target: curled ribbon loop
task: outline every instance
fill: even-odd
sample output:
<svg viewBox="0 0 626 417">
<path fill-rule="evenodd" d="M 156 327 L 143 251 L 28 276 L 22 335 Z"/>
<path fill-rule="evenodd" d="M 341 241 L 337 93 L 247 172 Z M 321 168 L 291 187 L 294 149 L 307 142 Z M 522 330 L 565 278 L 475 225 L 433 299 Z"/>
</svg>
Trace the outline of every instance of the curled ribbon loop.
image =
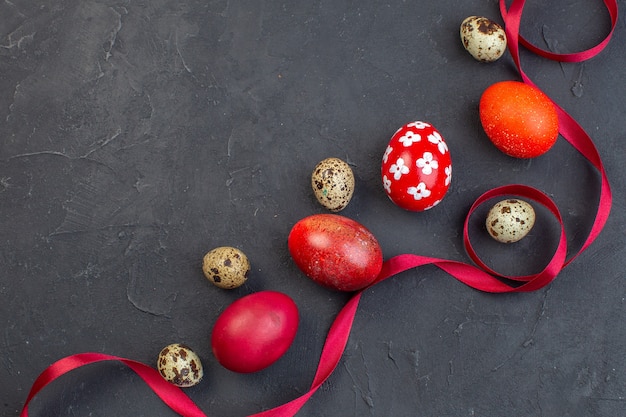
<svg viewBox="0 0 626 417">
<path fill-rule="evenodd" d="M 521 17 L 521 9 L 524 5 L 524 1 L 514 1 L 511 6 L 511 10 L 507 10 L 506 3 L 504 0 L 499 1 L 500 11 L 503 18 L 510 31 L 507 35 L 514 34 L 517 41 L 515 39 L 511 42 L 516 44 L 516 50 L 518 43 L 537 55 L 553 60 L 561 62 L 581 62 L 589 59 L 600 53 L 608 44 L 611 38 L 617 23 L 618 15 L 618 8 L 616 0 L 604 0 L 605 7 L 609 13 L 611 21 L 611 29 L 607 36 L 599 43 L 595 46 L 587 50 L 573 53 L 556 53 L 539 48 L 528 41 L 523 37 L 519 35 L 519 29 Z"/>
<path fill-rule="evenodd" d="M 591 138 L 571 116 L 555 103 L 559 119 L 559 130 L 562 136 L 594 166 L 601 176 L 600 196 L 593 225 L 581 249 L 566 261 L 567 242 L 562 219 L 556 204 L 542 192 L 524 185 L 510 185 L 490 190 L 478 198 L 467 215 L 464 227 L 464 242 L 467 253 L 477 266 L 449 260 L 406 254 L 391 258 L 384 262 L 382 271 L 373 285 L 409 269 L 430 264 L 435 265 L 463 283 L 478 290 L 495 293 L 533 291 L 541 288 L 550 283 L 558 273 L 581 253 L 597 238 L 609 216 L 612 199 L 609 183 L 599 154 Z M 468 228 L 469 218 L 479 205 L 492 198 L 506 195 L 516 195 L 532 200 L 545 206 L 561 224 L 559 243 L 551 260 L 542 271 L 534 275 L 513 277 L 499 275 L 480 260 L 470 243 Z M 118 361 L 126 365 L 139 375 L 154 392 L 175 412 L 186 417 L 207 417 L 196 404 L 180 389 L 165 381 L 154 368 L 139 362 L 119 357 L 97 353 L 83 353 L 66 357 L 50 365 L 34 382 L 21 413 L 20 417 L 28 417 L 28 406 L 32 399 L 47 385 L 68 372 L 87 365 L 105 361 Z M 317 370 L 308 392 L 283 405 L 249 416 L 254 417 L 293 417 L 335 370 L 344 352 L 363 291 L 359 291 L 351 298 L 338 314 L 331 327 L 322 350 Z M 616 26 L 618 14 L 617 0 L 603 0 L 611 19 L 611 29 L 606 38 L 594 47 L 581 52 L 566 54 L 558 54 L 538 48 L 519 35 L 519 29 L 525 0 L 513 0 L 507 9 L 505 0 L 500 0 L 500 10 L 505 24 L 509 51 L 524 82 L 535 86 L 521 68 L 519 50 L 520 45 L 541 56 L 563 62 L 579 62 L 592 58 L 607 46 Z M 516 281 L 518 285 L 512 285 L 506 281 Z"/>
<path fill-rule="evenodd" d="M 481 268 L 492 275 L 514 281 L 525 282 L 521 286 L 510 288 L 511 291 L 532 291 L 540 288 L 546 285 L 553 280 L 564 266 L 567 252 L 567 240 L 562 218 L 557 206 L 548 196 L 534 188 L 522 185 L 511 185 L 497 188 L 487 192 L 477 199 L 470 210 L 465 222 L 464 229 L 464 242 L 466 250 L 471 259 Z M 468 230 L 470 216 L 481 204 L 492 198 L 507 195 L 515 195 L 529 199 L 543 205 L 550 211 L 560 224 L 560 234 L 559 243 L 552 258 L 542 271 L 536 274 L 528 276 L 506 276 L 498 273 L 487 266 L 478 256 L 471 245 Z M 497 288 L 481 288 L 482 290 L 492 292 L 499 292 Z"/>
</svg>

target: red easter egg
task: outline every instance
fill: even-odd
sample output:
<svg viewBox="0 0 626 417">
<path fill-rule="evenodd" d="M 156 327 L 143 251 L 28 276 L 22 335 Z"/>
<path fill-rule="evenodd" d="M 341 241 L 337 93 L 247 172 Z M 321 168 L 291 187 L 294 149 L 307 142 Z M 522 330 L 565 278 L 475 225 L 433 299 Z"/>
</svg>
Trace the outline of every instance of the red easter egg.
<svg viewBox="0 0 626 417">
<path fill-rule="evenodd" d="M 398 206 L 410 211 L 423 211 L 432 208 L 442 200 L 450 186 L 452 170 L 451 159 L 447 144 L 441 135 L 433 126 L 426 122 L 416 121 L 403 126 L 393 135 L 387 147 L 382 160 L 381 172 L 384 189 L 390 199 Z"/>
<path fill-rule="evenodd" d="M 539 89 L 530 85 L 516 81 L 500 81 L 487 88 L 482 95 L 479 104 L 479 115 L 484 131 L 496 147 L 507 155 L 518 158 L 534 158 L 547 152 L 556 142 L 559 132 L 558 115 L 555 107 L 551 100 Z"/>
<path fill-rule="evenodd" d="M 296 336 L 299 323 L 298 309 L 294 301 L 287 295 L 276 291 L 260 291 L 238 299 L 228 306 L 220 315 L 214 325 L 211 337 L 211 344 L 214 355 L 220 364 L 231 371 L 242 373 L 253 373 L 268 367 L 279 359 L 288 350 Z"/>
<path fill-rule="evenodd" d="M 334 214 L 315 214 L 300 220 L 293 227 L 288 238 L 288 247 L 293 260 L 303 273 L 317 283 L 332 289 L 343 291 L 356 291 L 366 287 L 374 281 L 381 271 L 383 260 L 382 250 L 373 234 L 361 224 L 349 218 Z"/>
</svg>

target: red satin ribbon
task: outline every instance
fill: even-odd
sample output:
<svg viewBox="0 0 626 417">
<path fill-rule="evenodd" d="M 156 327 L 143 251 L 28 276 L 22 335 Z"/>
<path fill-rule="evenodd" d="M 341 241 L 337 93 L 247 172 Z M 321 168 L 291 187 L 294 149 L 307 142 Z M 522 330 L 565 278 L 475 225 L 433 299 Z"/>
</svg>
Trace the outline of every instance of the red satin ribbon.
<svg viewBox="0 0 626 417">
<path fill-rule="evenodd" d="M 599 235 L 609 215 L 612 198 L 608 180 L 598 152 L 591 138 L 577 122 L 559 106 L 555 104 L 559 117 L 560 134 L 595 167 L 601 176 L 600 197 L 592 228 L 580 250 L 566 261 L 567 241 L 562 219 L 556 204 L 545 194 L 531 187 L 520 185 L 510 185 L 490 190 L 477 199 L 467 215 L 464 226 L 464 243 L 467 253 L 477 266 L 454 261 L 408 254 L 396 256 L 385 261 L 381 272 L 374 285 L 401 272 L 424 265 L 435 265 L 465 284 L 478 290 L 495 293 L 533 291 L 542 288 L 553 280 L 561 270 L 586 249 Z M 544 206 L 551 212 L 561 225 L 559 242 L 552 259 L 540 273 L 527 276 L 504 276 L 491 269 L 479 258 L 471 245 L 468 230 L 470 216 L 483 203 L 492 198 L 513 195 L 532 200 Z M 206 417 L 202 410 L 180 389 L 165 381 L 154 368 L 139 362 L 119 357 L 97 353 L 83 353 L 67 357 L 56 362 L 46 369 L 34 382 L 21 413 L 21 417 L 28 417 L 28 407 L 31 401 L 45 386 L 70 371 L 91 364 L 104 361 L 118 361 L 125 364 L 138 374 L 163 401 L 175 412 L 185 417 Z M 363 291 L 359 291 L 351 298 L 338 314 L 329 331 L 321 355 L 317 370 L 310 388 L 307 393 L 281 406 L 255 414 L 249 417 L 293 417 L 332 373 L 339 363 L 344 352 Z M 508 10 L 505 0 L 500 0 L 500 10 L 505 23 L 510 53 L 524 82 L 534 85 L 520 67 L 519 44 L 537 54 L 550 59 L 566 62 L 579 62 L 592 58 L 604 49 L 610 40 L 617 23 L 618 9 L 617 0 L 603 0 L 611 18 L 611 31 L 603 41 L 589 50 L 567 54 L 556 54 L 539 48 L 531 44 L 518 34 L 525 0 L 513 0 Z"/>
</svg>

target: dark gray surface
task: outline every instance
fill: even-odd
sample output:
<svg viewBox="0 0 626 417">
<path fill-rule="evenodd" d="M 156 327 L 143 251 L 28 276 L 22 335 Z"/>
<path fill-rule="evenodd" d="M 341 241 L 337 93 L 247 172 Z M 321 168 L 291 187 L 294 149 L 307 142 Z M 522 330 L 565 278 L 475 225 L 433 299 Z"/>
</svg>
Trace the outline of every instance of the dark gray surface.
<svg viewBox="0 0 626 417">
<path fill-rule="evenodd" d="M 599 187 L 599 176 L 562 138 L 548 155 L 529 161 L 514 160 L 498 152 L 485 138 L 477 118 L 477 103 L 484 88 L 499 80 L 518 79 L 509 54 L 493 65 L 480 64 L 462 49 L 457 31 L 463 18 L 477 13 L 500 21 L 496 1 L 286 1 L 6 1 L 0 3 L 0 351 L 0 415 L 17 416 L 35 377 L 55 360 L 76 353 L 96 350 L 153 364 L 161 347 L 176 341 L 191 345 L 203 359 L 206 373 L 204 383 L 186 391 L 208 415 L 241 416 L 277 406 L 308 390 L 328 327 L 348 296 L 318 287 L 296 270 L 285 243 L 291 226 L 302 217 L 323 211 L 309 190 L 309 173 L 319 160 L 334 155 L 351 163 L 358 181 L 354 199 L 343 214 L 361 222 L 377 235 L 386 258 L 403 252 L 467 261 L 462 244 L 462 222 L 471 203 L 485 190 L 513 182 L 539 187 L 554 198 L 564 215 L 572 252 L 581 244 L 591 223 Z M 626 291 L 623 284 L 625 151 L 623 120 L 626 83 L 623 23 L 620 19 L 612 44 L 598 57 L 582 64 L 560 64 L 522 53 L 526 73 L 592 135 L 603 158 L 615 196 L 612 214 L 600 238 L 548 287 L 530 294 L 492 295 L 474 291 L 432 266 L 406 272 L 365 293 L 343 360 L 329 380 L 302 409 L 300 416 L 619 416 L 626 411 Z M 237 297 L 262 289 L 277 289 L 292 296 L 301 310 L 301 326 L 294 345 L 278 363 L 256 375 L 238 375 L 220 368 L 210 353 L 209 330 L 220 311 Z M 452 152 L 454 175 L 450 191 L 441 205 L 426 213 L 407 213 L 394 206 L 383 194 L 378 167 L 387 142 L 397 127 L 411 120 L 428 120 L 442 132 Z M 131 371 L 117 364 L 97 364 L 71 373 L 46 389 L 31 406 L 31 416 L 151 416 L 172 414 Z M 608 32 L 609 20 L 600 0 L 528 4 L 521 31 L 540 46 L 567 53 L 594 45 Z M 483 257 L 514 272 L 534 271 L 548 258 L 555 239 L 548 222 L 511 250 L 478 237 Z M 221 245 L 237 246 L 247 254 L 254 268 L 246 286 L 229 293 L 211 286 L 201 275 L 201 258 L 208 250 Z"/>
</svg>

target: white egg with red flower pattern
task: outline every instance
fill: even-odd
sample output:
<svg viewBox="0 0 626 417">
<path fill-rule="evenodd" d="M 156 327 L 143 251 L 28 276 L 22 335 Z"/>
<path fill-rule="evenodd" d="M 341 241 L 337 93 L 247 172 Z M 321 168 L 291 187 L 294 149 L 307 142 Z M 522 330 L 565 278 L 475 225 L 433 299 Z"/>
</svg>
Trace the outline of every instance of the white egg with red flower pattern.
<svg viewBox="0 0 626 417">
<path fill-rule="evenodd" d="M 452 168 L 451 159 L 448 147 L 443 137 L 431 124 L 420 121 L 405 124 L 392 137 L 383 156 L 381 172 L 384 189 L 391 200 L 400 207 L 410 211 L 423 211 L 432 208 L 442 200 L 449 188 L 451 180 Z"/>
</svg>

